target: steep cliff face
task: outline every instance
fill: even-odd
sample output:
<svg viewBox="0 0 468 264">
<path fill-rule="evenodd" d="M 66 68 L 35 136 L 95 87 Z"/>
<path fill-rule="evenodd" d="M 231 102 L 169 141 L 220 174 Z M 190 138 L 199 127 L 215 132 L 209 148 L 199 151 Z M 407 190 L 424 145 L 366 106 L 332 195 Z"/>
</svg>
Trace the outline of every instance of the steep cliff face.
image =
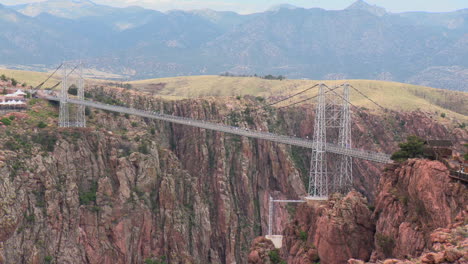
<svg viewBox="0 0 468 264">
<path fill-rule="evenodd" d="M 304 204 L 299 207 L 292 222 L 284 230 L 282 257 L 290 263 L 315 263 L 318 259 L 324 264 L 343 263 L 357 264 L 366 261 L 376 262 L 382 260 L 389 263 L 462 263 L 468 252 L 467 226 L 468 216 L 468 194 L 466 185 L 449 178 L 449 172 L 446 166 L 440 162 L 414 159 L 401 164 L 395 164 L 387 167 L 381 178 L 376 199 L 374 212 L 369 211 L 372 209 L 361 195 L 353 191 L 343 198 L 337 196 L 333 197 L 325 204 L 313 206 Z M 268 261 L 268 257 L 264 257 L 263 262 Z"/>
<path fill-rule="evenodd" d="M 134 153 L 128 156 L 121 152 L 122 141 L 100 132 L 82 131 L 74 134 L 72 139 L 62 134 L 52 153 L 42 152 L 22 161 L 21 167 L 16 172 L 12 183 L 25 190 L 24 199 L 15 200 L 14 207 L 23 208 L 23 219 L 14 233 L 4 243 L 4 257 L 8 263 L 42 263 L 50 258 L 59 263 L 140 263 L 151 255 L 163 256 L 175 262 L 185 261 L 199 257 L 201 250 L 196 250 L 192 256 L 188 247 L 199 245 L 198 237 L 206 237 L 205 233 L 209 228 L 207 216 L 203 214 L 207 207 L 192 186 L 194 178 L 180 168 L 180 164 L 172 154 L 151 144 L 146 154 Z M 11 173 L 2 179 L 10 182 Z M 201 210 L 194 211 L 194 206 Z M 165 232 L 171 236 L 163 236 Z"/>
<path fill-rule="evenodd" d="M 306 194 L 301 179 L 285 147 L 265 142 L 228 136 L 218 133 L 96 111 L 92 111 L 89 122 L 92 128 L 81 130 L 57 130 L 54 126 L 35 132 L 36 128 L 27 128 L 28 118 L 16 121 L 16 127 L 4 128 L 4 144 L 16 151 L 4 151 L 2 183 L 8 190 L 0 195 L 5 196 L 2 206 L 8 209 L 2 219 L 12 219 L 2 223 L 3 255 L 8 263 L 38 263 L 52 259 L 59 263 L 141 263 L 148 258 L 165 259 L 170 263 L 245 263 L 251 238 L 261 234 L 265 223 L 266 201 L 272 191 L 293 197 Z M 211 105 L 193 102 L 188 107 L 184 104 L 174 106 L 175 111 L 187 111 L 192 115 L 212 113 Z M 38 134 L 56 139 L 46 151 L 34 138 Z"/>
<path fill-rule="evenodd" d="M 0 156 L 1 165 L 0 182 L 0 242 L 4 242 L 0 253 L 7 263 L 40 263 L 51 260 L 60 263 L 140 263 L 147 259 L 165 259 L 170 263 L 246 263 L 252 238 L 266 233 L 269 195 L 277 198 L 296 199 L 306 194 L 303 181 L 307 179 L 310 151 L 267 142 L 156 121 L 92 110 L 88 116 L 89 130 L 62 130 L 56 128 L 57 108 L 38 102 L 27 115 L 14 121 L 12 126 L 0 128 L 0 140 L 4 147 Z M 281 112 L 267 109 L 253 110 L 260 104 L 255 98 L 164 101 L 114 89 L 104 93 L 112 96 L 116 102 L 172 114 L 256 129 L 312 138 L 313 118 L 311 107 Z M 368 253 L 368 239 L 360 245 L 367 250 L 356 249 L 333 230 L 354 230 L 348 235 L 354 239 L 360 232 L 366 237 L 372 227 L 368 225 L 368 209 L 363 197 L 354 194 L 341 201 L 314 209 L 313 214 L 322 216 L 320 225 L 328 224 L 329 228 L 318 233 L 312 229 L 301 229 L 307 232 L 307 241 L 328 248 L 334 245 L 333 239 L 338 239 L 348 256 L 366 257 Z M 386 120 L 382 116 L 365 113 L 355 117 L 357 125 L 353 129 L 355 146 L 371 150 L 394 150 L 397 134 L 407 128 L 401 123 Z M 377 183 L 380 166 L 358 161 L 355 166 L 356 184 L 359 190 L 372 200 Z M 446 134 L 447 128 L 426 116 L 421 118 L 419 133 Z M 48 128 L 40 129 L 35 126 L 39 118 L 49 124 Z M 282 210 L 278 223 L 288 221 L 288 212 Z M 407 124 L 411 117 L 404 114 L 395 114 Z M 359 219 L 359 225 L 349 222 L 344 215 Z M 381 129 L 380 123 L 388 124 L 393 129 Z M 318 236 L 328 236 L 329 240 L 315 241 Z M 305 228 L 305 220 L 300 220 L 300 227 Z M 339 208 L 351 210 L 345 214 Z M 466 136 L 462 131 L 456 138 Z M 302 250 L 311 245 L 298 246 Z M 424 130 L 426 120 L 430 125 Z M 96 92 L 94 96 L 105 96 Z"/>
<path fill-rule="evenodd" d="M 283 254 L 289 263 L 296 263 L 298 264 L 319 262 L 327 264 L 344 263 L 350 258 L 369 259 L 373 246 L 374 224 L 371 218 L 371 212 L 368 207 L 366 199 L 357 192 L 350 192 L 347 196 L 343 197 L 336 195 L 324 204 L 317 204 L 313 205 L 305 204 L 301 205 L 298 209 L 293 222 L 286 227 L 284 231 L 284 241 Z"/>
<path fill-rule="evenodd" d="M 376 248 L 373 254 L 373 259 L 381 259 L 385 257 L 391 257 L 402 258 L 419 256 L 423 251 L 431 246 L 430 234 L 435 228 L 449 227 L 456 222 L 468 219 L 468 194 L 466 186 L 450 179 L 448 169 L 441 163 L 437 161 L 417 160 L 411 160 L 399 166 L 391 167 L 382 175 L 378 195 L 376 200 L 374 216 L 377 220 L 375 242 Z"/>
</svg>

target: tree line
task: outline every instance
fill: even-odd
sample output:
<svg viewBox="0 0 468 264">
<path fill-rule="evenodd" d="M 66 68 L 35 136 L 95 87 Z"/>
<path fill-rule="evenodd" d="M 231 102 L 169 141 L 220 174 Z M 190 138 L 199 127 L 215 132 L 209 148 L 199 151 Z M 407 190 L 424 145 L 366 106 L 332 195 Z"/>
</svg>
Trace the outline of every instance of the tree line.
<svg viewBox="0 0 468 264">
<path fill-rule="evenodd" d="M 236 74 L 228 72 L 224 72 L 226 73 L 222 73 L 218 76 L 229 77 L 248 77 L 259 78 L 269 80 L 282 80 L 286 79 L 286 76 L 280 75 L 277 76 L 269 74 L 270 75 L 265 75 L 263 76 L 255 74 L 254 75 L 244 74 Z"/>
</svg>

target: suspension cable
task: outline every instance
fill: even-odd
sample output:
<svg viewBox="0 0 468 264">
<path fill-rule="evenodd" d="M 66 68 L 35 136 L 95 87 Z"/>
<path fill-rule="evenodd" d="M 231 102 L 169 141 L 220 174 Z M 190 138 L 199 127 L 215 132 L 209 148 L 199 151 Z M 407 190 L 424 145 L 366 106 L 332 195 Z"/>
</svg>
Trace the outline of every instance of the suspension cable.
<svg viewBox="0 0 468 264">
<path fill-rule="evenodd" d="M 259 108 L 259 109 L 268 107 L 285 101 L 291 98 L 304 93 L 310 90 L 311 90 L 319 85 L 320 84 L 315 84 L 314 86 L 307 88 L 306 89 L 294 94 L 280 100 L 266 105 Z"/>
<path fill-rule="evenodd" d="M 32 89 L 35 91 L 42 87 L 59 69 L 63 66 L 63 63 L 61 64 L 56 68 L 54 72 L 47 77 L 45 81 L 44 81 L 34 88 Z"/>
<path fill-rule="evenodd" d="M 353 86 L 352 85 L 348 85 L 352 88 L 365 98 L 367 99 L 374 104 L 384 110 L 388 110 L 370 98 L 359 90 Z"/>
<path fill-rule="evenodd" d="M 345 101 L 349 104 L 355 108 L 359 109 L 358 107 L 353 104 L 348 100 L 346 99 L 342 96 L 333 90 L 331 89 L 327 86 L 325 87 L 330 91 L 328 92 L 332 92 L 337 96 L 341 98 L 341 99 Z M 336 88 L 338 88 L 337 86 Z"/>
<path fill-rule="evenodd" d="M 68 77 L 77 69 L 80 64 L 76 65 L 72 70 L 65 76 Z M 61 81 L 60 81 L 56 83 L 51 89 L 55 88 L 63 82 Z"/>
<path fill-rule="evenodd" d="M 281 107 L 278 108 L 278 110 L 281 109 L 293 106 L 304 102 L 315 98 L 319 96 L 320 95 L 317 95 L 310 97 L 294 103 Z M 331 90 L 324 92 L 327 93 L 331 91 L 333 91 L 339 88 L 341 86 L 336 86 L 330 89 L 330 88 L 327 87 L 329 86 L 324 85 L 329 89 Z"/>
</svg>

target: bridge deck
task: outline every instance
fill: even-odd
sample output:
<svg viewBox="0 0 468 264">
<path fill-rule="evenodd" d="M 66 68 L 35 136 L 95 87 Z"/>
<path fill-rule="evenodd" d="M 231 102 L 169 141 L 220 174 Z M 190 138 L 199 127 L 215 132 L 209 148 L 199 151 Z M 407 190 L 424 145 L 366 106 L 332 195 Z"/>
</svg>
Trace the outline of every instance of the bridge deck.
<svg viewBox="0 0 468 264">
<path fill-rule="evenodd" d="M 155 112 L 104 104 L 102 103 L 84 100 L 68 99 L 65 101 L 72 104 L 77 104 L 99 109 L 128 114 L 159 120 L 211 130 L 242 136 L 259 139 L 285 144 L 313 149 L 315 148 L 315 144 L 313 141 L 295 137 L 286 136 L 265 132 L 252 131 L 244 128 L 234 127 L 222 124 L 218 124 L 204 121 L 181 117 L 163 114 Z M 333 144 L 327 143 L 325 149 L 327 152 L 350 156 L 355 158 L 367 160 L 380 163 L 390 163 L 392 162 L 389 155 L 373 152 L 350 148 L 346 148 Z M 61 98 L 48 96 L 43 98 L 53 101 L 61 101 Z"/>
</svg>

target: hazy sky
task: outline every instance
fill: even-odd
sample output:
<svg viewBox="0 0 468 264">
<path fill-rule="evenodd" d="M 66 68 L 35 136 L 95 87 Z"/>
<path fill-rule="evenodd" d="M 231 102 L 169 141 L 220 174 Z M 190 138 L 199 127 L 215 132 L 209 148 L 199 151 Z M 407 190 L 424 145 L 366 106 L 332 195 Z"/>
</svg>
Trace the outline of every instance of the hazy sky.
<svg viewBox="0 0 468 264">
<path fill-rule="evenodd" d="M 356 0 L 92 0 L 96 3 L 115 6 L 121 6 L 137 5 L 158 10 L 181 9 L 192 9 L 209 8 L 217 10 L 230 10 L 245 13 L 249 13 L 259 11 L 263 11 L 274 5 L 286 3 L 308 8 L 319 7 L 326 9 L 342 9 L 348 6 Z M 384 7 L 391 12 L 416 11 L 445 12 L 459 9 L 468 8 L 468 0 L 367 0 L 368 3 Z M 45 1 L 43 0 L 0 0 L 0 2 L 7 5 L 36 2 Z"/>
</svg>

